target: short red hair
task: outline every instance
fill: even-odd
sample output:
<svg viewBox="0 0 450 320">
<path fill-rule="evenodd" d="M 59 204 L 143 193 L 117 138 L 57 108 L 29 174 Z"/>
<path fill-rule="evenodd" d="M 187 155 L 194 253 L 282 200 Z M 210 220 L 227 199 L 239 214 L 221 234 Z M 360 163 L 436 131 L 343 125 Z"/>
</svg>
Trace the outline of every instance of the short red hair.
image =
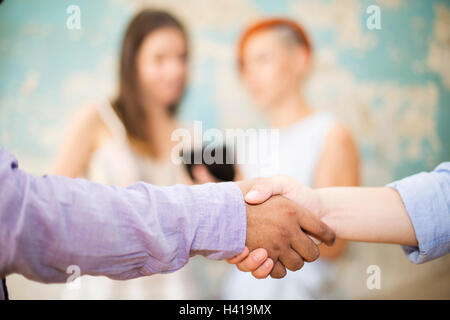
<svg viewBox="0 0 450 320">
<path fill-rule="evenodd" d="M 308 53 L 312 53 L 312 46 L 309 38 L 301 25 L 294 21 L 289 19 L 283 18 L 270 18 L 261 20 L 249 26 L 244 32 L 241 36 L 238 45 L 238 64 L 240 71 L 243 66 L 243 55 L 245 47 L 248 41 L 254 34 L 258 32 L 276 27 L 289 27 L 293 31 L 294 31 L 299 38 L 302 44 L 306 49 Z"/>
</svg>

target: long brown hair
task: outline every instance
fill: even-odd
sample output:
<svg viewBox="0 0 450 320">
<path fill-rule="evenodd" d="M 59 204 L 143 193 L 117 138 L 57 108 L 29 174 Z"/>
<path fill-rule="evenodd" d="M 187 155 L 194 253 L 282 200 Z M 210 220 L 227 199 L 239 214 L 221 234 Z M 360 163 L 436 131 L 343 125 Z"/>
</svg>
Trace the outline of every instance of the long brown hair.
<svg viewBox="0 0 450 320">
<path fill-rule="evenodd" d="M 122 121 L 129 135 L 141 141 L 150 142 L 150 138 L 147 133 L 146 126 L 146 113 L 140 101 L 140 95 L 137 74 L 136 57 L 139 49 L 145 37 L 158 29 L 169 27 L 179 29 L 187 40 L 187 35 L 183 26 L 177 19 L 167 12 L 158 10 L 144 9 L 136 15 L 128 25 L 123 41 L 121 50 L 119 80 L 119 90 L 117 98 L 113 101 L 112 106 Z M 178 108 L 178 102 L 169 107 L 169 111 L 171 115 L 175 114 Z"/>
</svg>

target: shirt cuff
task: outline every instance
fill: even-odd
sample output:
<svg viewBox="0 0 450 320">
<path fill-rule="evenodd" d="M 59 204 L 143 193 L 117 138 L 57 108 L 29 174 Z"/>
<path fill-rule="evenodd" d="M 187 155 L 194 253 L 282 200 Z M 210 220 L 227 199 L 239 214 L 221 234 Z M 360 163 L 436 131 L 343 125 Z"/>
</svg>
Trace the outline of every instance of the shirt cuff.
<svg viewBox="0 0 450 320">
<path fill-rule="evenodd" d="M 191 249 L 191 255 L 199 254 L 214 260 L 221 260 L 230 258 L 241 252 L 245 248 L 247 222 L 245 202 L 240 188 L 233 182 L 223 182 L 221 183 L 211 183 L 195 186 L 192 188 L 198 188 L 196 195 L 198 199 L 200 218 L 196 233 Z"/>
<path fill-rule="evenodd" d="M 448 236 L 445 224 L 443 227 L 442 212 L 442 208 L 445 208 L 445 198 L 439 185 L 431 174 L 423 172 L 391 183 L 385 186 L 395 189 L 399 193 L 413 226 L 418 243 L 418 247 L 410 246 L 402 246 L 403 250 L 410 261 L 416 264 L 420 264 L 439 257 L 446 254 L 448 248 L 441 242 L 448 242 Z"/>
</svg>

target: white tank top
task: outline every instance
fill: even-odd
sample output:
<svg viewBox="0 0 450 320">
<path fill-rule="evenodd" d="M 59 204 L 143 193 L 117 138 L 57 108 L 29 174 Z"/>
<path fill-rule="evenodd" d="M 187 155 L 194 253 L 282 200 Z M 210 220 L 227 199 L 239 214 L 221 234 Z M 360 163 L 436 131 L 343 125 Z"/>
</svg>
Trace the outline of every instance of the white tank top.
<svg viewBox="0 0 450 320">
<path fill-rule="evenodd" d="M 127 186 L 138 181 L 142 181 L 158 185 L 171 185 L 182 182 L 182 174 L 183 166 L 174 164 L 170 160 L 161 161 L 157 161 L 133 151 L 128 140 L 125 127 L 112 108 L 108 100 L 103 103 L 98 105 L 97 110 L 101 118 L 112 134 L 112 138 L 103 144 L 96 150 L 92 156 L 88 170 L 87 176 L 90 180 L 109 185 Z"/>
<path fill-rule="evenodd" d="M 277 174 L 286 174 L 307 186 L 314 186 L 314 180 L 317 163 L 323 149 L 326 137 L 336 122 L 332 114 L 327 112 L 318 111 L 304 119 L 288 127 L 279 130 L 279 143 L 277 148 L 264 153 L 268 157 L 273 157 L 268 161 L 262 156 L 257 163 L 241 165 L 245 178 L 265 177 Z M 282 279 L 273 279 L 269 277 L 265 279 L 255 279 L 248 273 L 244 273 L 233 267 L 224 283 L 222 294 L 222 299 L 331 299 L 342 297 L 340 290 L 336 283 L 336 272 L 332 263 L 319 259 L 312 263 L 306 263 L 300 271 L 294 272 L 287 270 L 287 275 Z M 257 144 L 247 146 L 250 152 L 259 152 Z"/>
<path fill-rule="evenodd" d="M 307 186 L 314 187 L 314 180 L 316 168 L 321 153 L 327 136 L 329 132 L 336 122 L 334 117 L 331 113 L 322 111 L 317 111 L 298 122 L 286 128 L 279 129 L 278 147 L 262 154 L 272 158 L 268 160 L 260 157 L 257 162 L 252 164 L 246 163 L 242 165 L 243 174 L 245 178 L 266 177 L 278 174 L 286 174 Z M 252 144 L 247 146 L 249 153 L 255 153 L 260 151 L 258 144 Z M 266 141 L 266 146 L 271 142 Z"/>
</svg>

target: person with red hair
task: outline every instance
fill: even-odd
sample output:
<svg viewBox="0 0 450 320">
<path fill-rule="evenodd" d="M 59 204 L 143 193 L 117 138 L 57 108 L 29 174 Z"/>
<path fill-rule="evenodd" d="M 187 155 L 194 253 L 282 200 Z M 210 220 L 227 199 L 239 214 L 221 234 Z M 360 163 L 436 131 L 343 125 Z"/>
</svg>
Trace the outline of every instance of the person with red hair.
<svg viewBox="0 0 450 320">
<path fill-rule="evenodd" d="M 258 159 L 257 164 L 244 164 L 241 169 L 245 178 L 268 177 L 277 174 L 286 174 L 305 185 L 316 188 L 335 186 L 354 186 L 359 184 L 359 159 L 356 145 L 349 130 L 342 124 L 338 122 L 332 113 L 317 110 L 309 105 L 302 92 L 302 86 L 308 75 L 313 57 L 313 47 L 310 39 L 302 26 L 295 21 L 282 18 L 272 18 L 262 20 L 248 27 L 240 38 L 238 45 L 238 67 L 244 84 L 253 99 L 267 117 L 269 126 L 279 129 L 279 140 L 278 151 L 270 153 L 272 160 L 267 166 L 267 159 Z M 345 244 L 344 240 L 337 240 L 334 246 L 326 248 L 321 245 L 321 258 L 314 263 L 306 264 L 301 272 L 288 272 L 283 280 L 274 279 L 256 280 L 250 274 L 233 270 L 225 284 L 223 292 L 223 299 L 304 299 L 341 298 L 335 277 L 334 261 L 344 252 Z M 257 149 L 260 145 L 254 144 L 248 146 L 247 154 L 261 154 Z M 275 261 L 274 270 L 279 274 L 281 269 L 286 272 L 281 261 Z"/>
</svg>

